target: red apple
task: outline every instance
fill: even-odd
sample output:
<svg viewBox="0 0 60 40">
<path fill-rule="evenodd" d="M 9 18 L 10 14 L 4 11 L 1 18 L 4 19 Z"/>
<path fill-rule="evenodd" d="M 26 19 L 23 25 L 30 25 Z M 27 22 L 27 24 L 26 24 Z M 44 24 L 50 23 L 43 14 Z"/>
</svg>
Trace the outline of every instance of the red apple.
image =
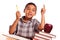
<svg viewBox="0 0 60 40">
<path fill-rule="evenodd" d="M 47 24 L 49 23 L 45 24 L 44 28 L 44 32 L 49 33 L 50 33 L 53 27 L 53 25 L 51 24 Z"/>
</svg>

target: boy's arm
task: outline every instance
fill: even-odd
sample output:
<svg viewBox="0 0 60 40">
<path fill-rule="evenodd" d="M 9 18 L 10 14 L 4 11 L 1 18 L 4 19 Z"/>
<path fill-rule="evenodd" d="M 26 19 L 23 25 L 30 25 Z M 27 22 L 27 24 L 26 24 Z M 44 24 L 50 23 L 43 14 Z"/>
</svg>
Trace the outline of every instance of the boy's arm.
<svg viewBox="0 0 60 40">
<path fill-rule="evenodd" d="M 10 34 L 13 34 L 15 30 L 17 25 L 20 18 L 20 12 L 18 10 L 16 13 L 16 19 L 12 25 L 10 26 L 9 31 Z"/>
<path fill-rule="evenodd" d="M 38 28 L 40 29 L 38 30 L 43 30 L 44 29 L 45 21 L 45 14 L 46 8 L 45 10 L 45 5 L 43 5 L 43 8 L 41 10 L 41 23 Z"/>
</svg>

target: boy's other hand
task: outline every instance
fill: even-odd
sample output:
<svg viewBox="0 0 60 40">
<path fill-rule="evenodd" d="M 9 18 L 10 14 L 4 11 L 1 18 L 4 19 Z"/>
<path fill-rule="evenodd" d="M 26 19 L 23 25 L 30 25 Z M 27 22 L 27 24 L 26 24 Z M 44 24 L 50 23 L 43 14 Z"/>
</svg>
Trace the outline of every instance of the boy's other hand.
<svg viewBox="0 0 60 40">
<path fill-rule="evenodd" d="M 43 5 L 43 8 L 41 10 L 41 15 L 42 15 L 46 12 L 45 5 Z"/>
<path fill-rule="evenodd" d="M 17 11 L 16 14 L 16 19 L 20 19 L 21 15 L 19 11 Z"/>
</svg>

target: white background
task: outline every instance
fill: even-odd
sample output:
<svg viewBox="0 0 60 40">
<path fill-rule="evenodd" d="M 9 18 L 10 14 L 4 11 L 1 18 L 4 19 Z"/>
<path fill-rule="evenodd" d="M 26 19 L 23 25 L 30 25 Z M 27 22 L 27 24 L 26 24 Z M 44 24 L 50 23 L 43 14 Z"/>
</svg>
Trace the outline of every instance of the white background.
<svg viewBox="0 0 60 40">
<path fill-rule="evenodd" d="M 38 9 L 37 8 L 37 12 L 36 16 L 33 17 L 35 18 L 39 21 L 41 21 L 41 18 L 40 11 L 43 6 L 44 3 L 46 7 L 45 19 L 46 23 L 52 24 L 53 25 L 53 29 L 51 33 L 52 34 L 56 35 L 56 38 L 53 40 L 59 40 L 60 38 L 60 4 L 59 6 L 60 2 L 59 0 L 0 0 L 0 33 L 3 34 L 8 34 L 9 29 L 9 25 L 11 25 L 14 21 L 16 17 L 15 18 L 16 8 L 16 3 L 18 5 L 20 13 L 21 13 L 21 17 L 22 15 L 23 17 L 24 13 L 23 11 L 25 6 L 28 2 L 32 2 L 36 4 Z"/>
</svg>

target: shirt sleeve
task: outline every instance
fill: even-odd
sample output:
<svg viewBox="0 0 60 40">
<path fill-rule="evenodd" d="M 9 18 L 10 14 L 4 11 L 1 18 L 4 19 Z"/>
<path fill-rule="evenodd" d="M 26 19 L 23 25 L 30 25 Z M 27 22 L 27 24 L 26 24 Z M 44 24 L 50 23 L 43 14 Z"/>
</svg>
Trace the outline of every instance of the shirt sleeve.
<svg viewBox="0 0 60 40">
<path fill-rule="evenodd" d="M 40 24 L 40 22 L 39 21 L 35 19 L 34 24 L 35 22 L 34 27 L 34 31 L 38 33 L 39 31 L 38 27 Z"/>
</svg>

